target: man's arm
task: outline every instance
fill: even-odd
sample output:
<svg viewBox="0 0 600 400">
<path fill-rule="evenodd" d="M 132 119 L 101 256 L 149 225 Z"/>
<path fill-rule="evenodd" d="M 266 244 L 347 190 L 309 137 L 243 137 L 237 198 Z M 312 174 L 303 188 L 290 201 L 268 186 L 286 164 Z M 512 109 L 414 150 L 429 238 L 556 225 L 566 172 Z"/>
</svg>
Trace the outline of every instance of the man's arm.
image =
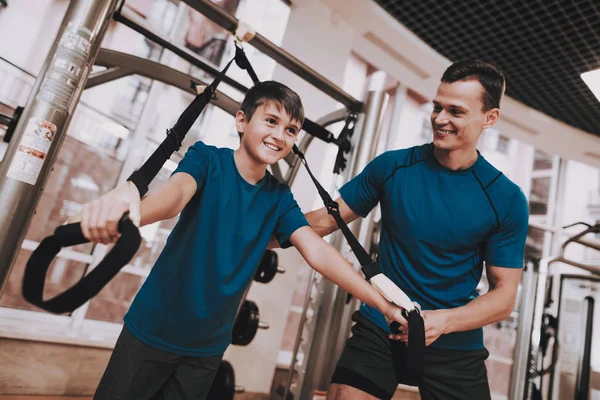
<svg viewBox="0 0 600 400">
<path fill-rule="evenodd" d="M 305 226 L 296 230 L 290 237 L 290 241 L 297 249 L 311 267 L 328 279 L 356 297 L 363 302 L 378 309 L 384 316 L 390 320 L 396 321 L 402 324 L 406 324 L 406 320 L 401 315 L 401 308 L 395 306 L 389 302 L 360 275 L 347 260 L 343 258 L 339 252 L 321 238 L 314 230 L 307 226 Z"/>
<path fill-rule="evenodd" d="M 193 177 L 186 173 L 176 173 L 157 191 L 148 193 L 139 204 L 139 197 L 131 196 L 131 181 L 119 186 L 100 198 L 84 205 L 81 220 L 81 225 L 84 236 L 93 242 L 107 243 L 114 242 L 118 237 L 117 225 L 122 216 L 126 211 L 135 209 L 139 210 L 140 217 L 139 226 L 145 225 L 171 218 L 180 213 L 196 192 L 197 184 Z"/>
<path fill-rule="evenodd" d="M 339 229 L 335 220 L 331 215 L 329 215 L 326 208 L 324 207 L 319 209 L 305 214 L 305 216 L 308 222 L 313 229 L 319 236 L 324 237 Z M 340 196 L 336 201 L 339 206 L 339 211 L 342 218 L 347 224 L 353 221 L 359 217 L 346 203 Z M 271 249 L 280 247 L 276 239 L 272 237 L 268 245 L 267 249 Z"/>
<path fill-rule="evenodd" d="M 515 305 L 518 286 L 522 272 L 522 268 L 508 268 L 493 266 L 487 266 L 486 270 L 490 288 L 488 292 L 465 305 L 457 308 L 426 311 L 422 312 L 426 330 L 426 345 L 432 344 L 440 335 L 445 334 L 476 329 L 505 319 L 509 317 Z M 395 339 L 407 341 L 407 333 L 389 336 Z"/>
</svg>

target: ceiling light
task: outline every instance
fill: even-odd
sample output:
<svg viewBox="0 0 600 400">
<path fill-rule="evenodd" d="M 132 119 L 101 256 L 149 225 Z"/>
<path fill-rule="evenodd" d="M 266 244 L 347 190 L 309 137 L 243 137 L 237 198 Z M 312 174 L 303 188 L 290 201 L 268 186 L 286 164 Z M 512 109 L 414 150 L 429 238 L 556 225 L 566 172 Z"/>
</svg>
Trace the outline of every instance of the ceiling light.
<svg viewBox="0 0 600 400">
<path fill-rule="evenodd" d="M 591 71 L 581 74 L 581 77 L 588 86 L 597 99 L 600 101 L 600 68 L 595 70 Z"/>
</svg>

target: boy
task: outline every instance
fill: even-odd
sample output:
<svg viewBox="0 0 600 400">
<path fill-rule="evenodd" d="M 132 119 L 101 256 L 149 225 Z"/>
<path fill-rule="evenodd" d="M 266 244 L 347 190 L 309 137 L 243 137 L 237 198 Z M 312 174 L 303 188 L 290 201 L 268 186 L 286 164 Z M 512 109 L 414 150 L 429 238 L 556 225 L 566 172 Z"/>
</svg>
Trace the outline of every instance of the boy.
<svg viewBox="0 0 600 400">
<path fill-rule="evenodd" d="M 225 350 L 231 342 L 231 333 L 238 306 L 272 234 L 283 247 L 294 245 L 311 267 L 363 301 L 378 309 L 389 319 L 404 322 L 400 309 L 388 302 L 371 287 L 334 248 L 324 241 L 311 229 L 294 199 L 288 186 L 280 183 L 267 170 L 267 166 L 277 162 L 288 154 L 300 130 L 304 112 L 299 95 L 280 83 L 270 81 L 257 84 L 248 92 L 236 116 L 236 126 L 241 137 L 240 149 L 217 148 L 198 142 L 191 147 L 167 183 L 155 193 L 148 194 L 139 206 L 139 196 L 131 183 L 124 184 L 96 201 L 84 206 L 81 224 L 85 236 L 93 242 L 109 243 L 117 238 L 117 220 L 129 209 L 132 220 L 141 226 L 181 214 L 180 220 L 168 239 L 164 249 L 124 319 L 124 326 L 94 399 L 149 399 L 153 398 L 180 399 L 202 399 L 206 396 Z"/>
</svg>

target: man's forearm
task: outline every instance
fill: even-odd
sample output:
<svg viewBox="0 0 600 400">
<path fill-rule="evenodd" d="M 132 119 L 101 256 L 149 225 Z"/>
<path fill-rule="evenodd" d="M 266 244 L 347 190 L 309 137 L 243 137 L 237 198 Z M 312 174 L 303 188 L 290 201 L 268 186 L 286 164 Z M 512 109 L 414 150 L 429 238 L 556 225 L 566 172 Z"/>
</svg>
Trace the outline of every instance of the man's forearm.
<svg viewBox="0 0 600 400">
<path fill-rule="evenodd" d="M 508 318 L 514 308 L 515 302 L 515 296 L 512 292 L 508 293 L 500 289 L 491 289 L 489 292 L 460 307 L 444 310 L 447 318 L 445 333 L 465 331 L 479 328 Z"/>
<path fill-rule="evenodd" d="M 326 208 L 322 208 L 317 210 L 309 212 L 305 216 L 308 222 L 312 228 L 319 236 L 324 237 L 328 235 L 338 229 L 338 227 L 333 217 L 329 215 Z"/>
</svg>

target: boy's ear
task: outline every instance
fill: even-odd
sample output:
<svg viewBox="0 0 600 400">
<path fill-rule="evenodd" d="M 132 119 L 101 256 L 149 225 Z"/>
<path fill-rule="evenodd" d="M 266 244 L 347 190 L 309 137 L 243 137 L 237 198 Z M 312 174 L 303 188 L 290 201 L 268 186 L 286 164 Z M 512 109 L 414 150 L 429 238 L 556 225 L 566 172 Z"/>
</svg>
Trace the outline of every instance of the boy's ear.
<svg viewBox="0 0 600 400">
<path fill-rule="evenodd" d="M 243 134 L 244 132 L 245 127 L 247 123 L 248 122 L 244 112 L 242 110 L 238 110 L 236 113 L 235 117 L 236 121 L 236 128 L 238 132 Z"/>
</svg>

